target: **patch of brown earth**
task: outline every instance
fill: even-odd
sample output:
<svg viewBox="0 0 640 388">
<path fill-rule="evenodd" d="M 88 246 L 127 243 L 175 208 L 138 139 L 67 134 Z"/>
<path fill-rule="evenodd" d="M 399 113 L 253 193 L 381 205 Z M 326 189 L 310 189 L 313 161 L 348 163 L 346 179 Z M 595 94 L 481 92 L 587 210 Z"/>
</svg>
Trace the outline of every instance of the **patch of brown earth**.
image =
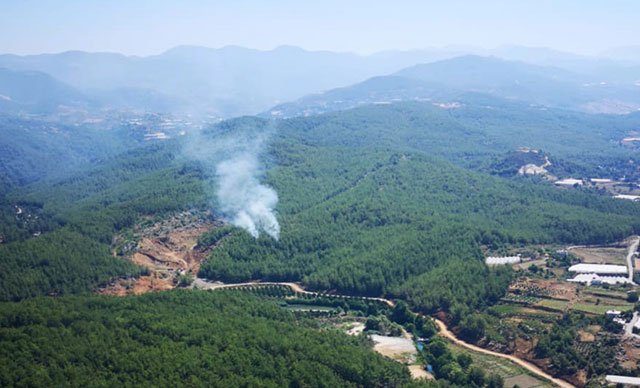
<svg viewBox="0 0 640 388">
<path fill-rule="evenodd" d="M 575 374 L 571 376 L 568 376 L 562 377 L 566 380 L 578 387 L 584 387 L 587 383 L 588 379 L 586 370 L 580 369 L 582 370 L 578 370 Z"/>
<path fill-rule="evenodd" d="M 137 295 L 149 292 L 163 291 L 173 289 L 175 285 L 172 278 L 168 277 L 163 278 L 158 276 L 158 274 L 151 274 L 153 275 L 142 276 L 136 279 L 120 279 L 108 287 L 99 291 L 100 294 L 118 296 Z"/>
<path fill-rule="evenodd" d="M 149 275 L 133 279 L 119 279 L 100 291 L 101 294 L 116 295 L 122 295 L 139 294 L 147 292 L 167 290 L 176 287 L 178 276 L 188 274 L 195 277 L 200 269 L 200 265 L 211 250 L 207 247 L 201 247 L 197 245 L 198 237 L 210 230 L 222 225 L 220 221 L 214 220 L 209 216 L 191 212 L 183 212 L 151 224 L 148 219 L 144 220 L 144 226 L 140 225 L 134 228 L 134 234 L 138 239 L 137 244 L 129 243 L 132 247 L 126 258 L 136 264 L 149 269 Z"/>
<path fill-rule="evenodd" d="M 629 370 L 635 370 L 638 365 L 638 361 L 640 361 L 640 339 L 634 338 L 628 338 L 622 341 L 622 348 L 618 355 L 618 359 L 622 367 Z"/>
<path fill-rule="evenodd" d="M 537 341 L 531 340 L 527 340 L 520 337 L 516 337 L 515 342 L 515 355 L 519 357 L 525 357 L 531 354 L 534 348 Z"/>
<path fill-rule="evenodd" d="M 583 330 L 578 330 L 579 341 L 585 343 L 589 343 L 593 342 L 597 339 L 596 338 L 594 334 Z"/>
<path fill-rule="evenodd" d="M 624 245 L 619 247 L 580 247 L 571 249 L 571 253 L 581 258 L 582 263 L 603 264 L 611 264 L 626 265 L 626 260 L 627 249 Z"/>
<path fill-rule="evenodd" d="M 399 362 L 407 364 L 412 364 L 416 362 L 417 350 L 413 341 L 408 334 L 406 339 L 404 334 L 402 337 L 392 337 L 372 334 L 370 337 L 374 344 L 374 350 L 380 354 Z"/>
<path fill-rule="evenodd" d="M 588 332 L 594 334 L 598 334 L 602 329 L 603 328 L 599 325 L 590 325 L 585 328 L 585 330 Z"/>
<path fill-rule="evenodd" d="M 409 365 L 408 367 L 411 375 L 413 379 L 417 379 L 434 380 L 435 378 L 432 374 L 426 371 L 422 365 Z"/>
<path fill-rule="evenodd" d="M 572 300 L 576 298 L 577 294 L 577 288 L 575 284 L 571 283 L 548 279 L 533 279 L 525 277 L 522 277 L 509 286 L 509 292 L 524 295 L 532 295 L 546 297 L 563 300 Z"/>
</svg>

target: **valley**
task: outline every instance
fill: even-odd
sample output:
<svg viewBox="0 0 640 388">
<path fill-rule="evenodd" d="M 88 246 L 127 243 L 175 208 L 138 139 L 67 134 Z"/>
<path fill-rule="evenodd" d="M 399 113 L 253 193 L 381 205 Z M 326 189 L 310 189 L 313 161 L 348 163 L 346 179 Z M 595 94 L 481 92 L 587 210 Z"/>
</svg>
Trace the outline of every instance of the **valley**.
<svg viewBox="0 0 640 388">
<path fill-rule="evenodd" d="M 603 320 L 605 311 L 634 309 L 617 285 L 604 292 L 566 281 L 568 268 L 577 262 L 626 265 L 625 248 L 593 248 L 619 241 L 639 230 L 637 204 L 579 188 L 564 188 L 517 174 L 523 155 L 513 154 L 508 161 L 509 174 L 498 173 L 496 162 L 521 141 L 499 135 L 500 123 L 482 126 L 471 120 L 475 110 L 456 109 L 455 118 L 430 104 L 402 103 L 272 122 L 258 118 L 240 118 L 209 125 L 201 134 L 212 137 L 276 127 L 264 154 L 270 166 L 261 179 L 280 194 L 277 213 L 282 232 L 277 241 L 265 235 L 256 238 L 216 213 L 216 180 L 199 160 L 193 160 L 181 151 L 189 141 L 190 132 L 165 139 L 144 140 L 106 163 L 51 185 L 44 183 L 12 189 L 5 197 L 8 241 L 0 245 L 0 253 L 16 257 L 5 264 L 5 275 L 18 270 L 22 252 L 36 250 L 69 252 L 69 246 L 58 248 L 59 236 L 77 235 L 77 257 L 86 257 L 89 245 L 101 253 L 93 256 L 111 265 L 110 275 L 93 280 L 101 267 L 79 261 L 71 267 L 66 254 L 32 264 L 28 278 L 3 280 L 5 300 L 24 300 L 30 295 L 66 295 L 80 291 L 120 297 L 123 303 L 137 295 L 216 292 L 254 294 L 270 303 L 285 303 L 286 320 L 308 320 L 315 330 L 357 322 L 385 337 L 405 330 L 417 338 L 428 338 L 436 332 L 430 317 L 437 317 L 461 342 L 484 349 L 485 354 L 460 343 L 444 343 L 448 353 L 461 347 L 475 352 L 470 356 L 493 365 L 486 377 L 532 383 L 531 378 L 544 382 L 549 375 L 582 387 L 590 380 L 600 381 L 604 366 L 623 365 L 630 370 L 636 369 L 633 339 L 623 341 Z M 598 345 L 612 356 L 607 360 L 578 358 L 566 371 L 554 351 L 543 355 L 538 345 L 556 330 L 566 330 L 577 339 L 564 342 L 557 352 L 586 352 Z M 431 350 L 419 351 L 409 361 L 414 375 L 422 375 L 430 362 L 435 380 L 466 379 L 449 371 L 461 367 L 469 377 L 474 368 L 455 358 L 437 363 Z M 539 124 L 536 147 L 552 150 L 546 170 L 575 168 L 554 154 L 569 155 L 575 142 L 547 141 L 545 125 Z M 516 256 L 533 260 L 505 266 L 485 266 L 485 256 Z M 627 153 L 604 138 L 580 145 L 594 148 L 607 146 L 615 153 Z M 40 237 L 28 233 L 36 226 L 22 222 L 25 213 L 38 214 Z M 507 123 L 529 110 L 523 107 L 514 113 L 500 112 L 492 119 Z M 414 316 L 407 322 L 391 313 L 401 301 Z M 585 314 L 583 318 L 568 318 L 568 327 L 555 328 L 552 323 L 563 315 Z M 535 369 L 520 364 L 504 366 L 509 356 L 528 361 Z M 568 257 L 556 254 L 571 245 Z M 159 125 L 149 123 L 151 133 Z M 24 212 L 16 216 L 16 205 Z M 482 355 L 499 359 L 483 360 Z"/>
<path fill-rule="evenodd" d="M 497 46 L 483 48 L 460 46 L 385 51 L 339 37 L 349 52 L 270 45 L 278 34 L 306 40 L 299 30 L 311 30 L 318 48 L 345 22 L 364 39 L 381 32 L 402 37 L 403 48 L 439 39 L 441 34 L 418 34 L 434 12 L 413 12 L 394 26 L 398 4 L 372 29 L 362 25 L 379 5 L 341 4 L 338 14 L 330 6 L 271 4 L 253 15 L 251 7 L 186 3 L 173 10 L 161 33 L 153 28 L 163 17 L 152 12 L 169 4 L 137 5 L 133 24 L 101 20 L 115 6 L 125 14 L 132 5 L 106 3 L 68 43 L 101 39 L 91 31 L 108 26 L 112 44 L 145 31 L 156 34 L 144 40 L 145 54 L 88 51 L 32 52 L 20 34 L 10 41 L 24 54 L 0 54 L 0 387 L 88 386 L 489 388 L 598 387 L 640 379 L 640 62 L 637 46 L 599 54 L 576 54 L 543 47 Z M 157 46 L 155 40 L 184 39 L 175 29 L 178 24 L 208 38 L 249 43 L 259 34 L 265 41 L 250 47 Z M 38 18 L 43 26 L 88 7 L 85 3 Z M 479 22 L 512 13 L 521 3 L 474 15 Z M 534 3 L 522 15 L 554 24 Z M 52 36 L 79 25 L 77 20 L 47 29 Z M 600 4 L 597 22 L 577 21 L 603 34 Z M 460 36 L 475 30 L 470 22 L 455 28 Z M 572 30 L 553 42 L 568 42 L 580 34 Z M 477 39 L 485 39 L 496 26 L 478 30 Z M 462 21 L 471 4 L 453 10 Z M 495 35 L 503 40 L 520 21 Z M 312 29 L 313 19 L 329 16 L 325 23 Z M 257 35 L 253 29 L 267 20 L 271 24 Z M 579 44 L 592 47 L 587 30 Z M 21 26 L 31 19 L 15 16 Z"/>
</svg>

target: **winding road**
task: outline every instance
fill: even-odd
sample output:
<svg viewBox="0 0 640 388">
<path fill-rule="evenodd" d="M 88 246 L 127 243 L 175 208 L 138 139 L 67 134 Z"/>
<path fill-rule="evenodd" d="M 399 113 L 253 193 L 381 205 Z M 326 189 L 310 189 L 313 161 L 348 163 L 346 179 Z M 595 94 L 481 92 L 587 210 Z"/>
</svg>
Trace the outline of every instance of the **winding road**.
<svg viewBox="0 0 640 388">
<path fill-rule="evenodd" d="M 454 333 L 450 331 L 443 321 L 427 316 L 423 316 L 434 320 L 439 329 L 439 335 L 443 336 L 455 344 L 476 352 L 481 353 L 508 360 L 527 370 L 533 374 L 553 383 L 557 386 L 563 388 L 575 388 L 575 386 L 561 379 L 555 378 L 530 362 L 526 361 L 514 356 L 489 350 L 466 342 L 456 337 Z M 292 291 L 305 294 L 322 295 L 318 292 L 307 291 L 297 283 L 289 282 L 262 282 L 228 283 L 210 282 L 197 278 L 193 284 L 193 288 L 214 290 L 254 286 L 275 285 L 289 287 Z M 358 297 L 346 295 L 327 294 L 333 297 L 346 298 L 344 299 L 355 298 L 369 300 L 373 300 L 385 303 L 392 307 L 396 304 L 391 300 L 383 298 L 369 297 Z M 635 244 L 636 249 L 640 241 L 639 237 Z"/>
</svg>

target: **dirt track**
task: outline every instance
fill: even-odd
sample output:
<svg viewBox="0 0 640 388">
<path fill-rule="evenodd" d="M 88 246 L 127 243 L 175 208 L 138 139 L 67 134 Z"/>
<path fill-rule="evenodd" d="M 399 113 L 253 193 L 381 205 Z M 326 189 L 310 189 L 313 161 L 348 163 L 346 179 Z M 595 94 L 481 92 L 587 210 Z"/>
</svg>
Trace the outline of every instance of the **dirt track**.
<svg viewBox="0 0 640 388">
<path fill-rule="evenodd" d="M 308 291 L 301 287 L 299 284 L 291 282 L 260 282 L 260 281 L 240 283 L 215 283 L 206 281 L 199 278 L 193 282 L 193 288 L 207 289 L 211 290 L 229 288 L 235 288 L 253 286 L 261 286 L 276 285 L 289 287 L 293 291 L 299 293 L 318 295 L 324 294 L 319 292 Z M 329 296 L 348 299 L 350 298 L 354 298 L 379 301 L 392 307 L 396 306 L 394 302 L 388 299 L 373 297 L 366 297 L 345 295 L 333 294 L 326 294 Z"/>
<path fill-rule="evenodd" d="M 445 323 L 437 319 L 434 319 L 440 331 L 439 334 L 450 340 L 457 345 L 464 347 L 473 351 L 509 360 L 526 369 L 534 374 L 552 382 L 559 387 L 568 388 L 575 388 L 575 386 L 563 380 L 555 378 L 533 364 L 511 355 L 495 352 L 470 344 L 459 339 L 448 329 Z"/>
</svg>

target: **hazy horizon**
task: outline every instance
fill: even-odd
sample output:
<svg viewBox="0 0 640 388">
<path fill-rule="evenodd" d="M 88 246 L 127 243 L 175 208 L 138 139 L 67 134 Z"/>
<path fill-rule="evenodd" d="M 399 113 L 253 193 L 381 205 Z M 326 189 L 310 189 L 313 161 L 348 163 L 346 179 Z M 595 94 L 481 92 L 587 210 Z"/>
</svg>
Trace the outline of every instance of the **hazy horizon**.
<svg viewBox="0 0 640 388">
<path fill-rule="evenodd" d="M 269 50 L 282 46 L 295 46 L 311 51 L 347 52 L 363 55 L 390 50 L 459 49 L 463 51 L 488 50 L 508 46 L 544 48 L 584 55 L 597 55 L 614 48 L 639 45 L 640 25 L 635 19 L 640 12 L 640 3 L 627 0 L 604 2 L 570 0 L 561 2 L 524 0 L 517 2 L 494 0 L 479 3 L 459 0 L 443 4 L 410 0 L 372 4 L 359 0 L 344 4 L 335 0 L 299 3 L 287 0 L 266 4 L 253 0 L 211 3 L 191 0 L 179 4 L 168 1 L 142 1 L 131 3 L 119 0 L 106 3 L 95 0 L 61 2 L 42 0 L 31 0 L 0 5 L 0 33 L 13 38 L 0 41 L 0 53 L 23 55 L 72 51 L 109 52 L 140 56 L 156 55 L 177 46 L 199 46 L 211 48 L 237 46 L 260 50 Z"/>
<path fill-rule="evenodd" d="M 53 55 L 74 52 L 80 52 L 96 54 L 110 54 L 123 55 L 129 57 L 150 57 L 163 54 L 174 49 L 186 47 L 191 48 L 200 48 L 214 50 L 220 50 L 230 48 L 234 48 L 258 51 L 261 52 L 269 52 L 285 48 L 290 48 L 299 49 L 308 52 L 323 52 L 339 54 L 349 54 L 362 57 L 366 57 L 387 52 L 401 52 L 438 51 L 456 53 L 460 53 L 460 55 L 492 55 L 493 52 L 501 49 L 516 48 L 522 48 L 534 50 L 538 49 L 555 51 L 561 53 L 587 57 L 592 57 L 596 58 L 602 56 L 602 52 L 591 54 L 586 54 L 544 46 L 529 46 L 514 44 L 506 44 L 493 47 L 464 46 L 458 45 L 432 46 L 402 49 L 396 48 L 387 48 L 370 52 L 361 52 L 345 50 L 317 49 L 310 48 L 285 42 L 271 47 L 260 48 L 234 44 L 229 44 L 218 46 L 210 46 L 194 44 L 179 44 L 162 49 L 156 52 L 142 54 L 130 53 L 112 50 L 87 50 L 76 48 L 72 48 L 56 51 L 48 51 L 28 53 L 6 52 L 0 51 L 0 55 L 13 55 L 20 56 L 43 55 Z M 603 52 L 614 49 L 623 48 L 634 47 L 636 46 L 619 46 L 603 50 Z"/>
</svg>

